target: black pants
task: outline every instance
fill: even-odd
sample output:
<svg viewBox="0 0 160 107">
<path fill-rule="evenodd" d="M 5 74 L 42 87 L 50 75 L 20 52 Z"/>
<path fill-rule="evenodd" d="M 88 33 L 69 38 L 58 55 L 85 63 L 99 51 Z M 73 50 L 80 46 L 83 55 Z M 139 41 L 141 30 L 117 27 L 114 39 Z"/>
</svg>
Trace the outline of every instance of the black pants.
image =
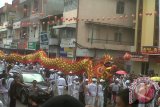
<svg viewBox="0 0 160 107">
<path fill-rule="evenodd" d="M 10 100 L 10 107 L 16 107 L 16 98 L 11 97 Z"/>
<path fill-rule="evenodd" d="M 85 97 L 84 92 L 79 92 L 79 101 L 83 104 L 85 105 Z"/>
</svg>

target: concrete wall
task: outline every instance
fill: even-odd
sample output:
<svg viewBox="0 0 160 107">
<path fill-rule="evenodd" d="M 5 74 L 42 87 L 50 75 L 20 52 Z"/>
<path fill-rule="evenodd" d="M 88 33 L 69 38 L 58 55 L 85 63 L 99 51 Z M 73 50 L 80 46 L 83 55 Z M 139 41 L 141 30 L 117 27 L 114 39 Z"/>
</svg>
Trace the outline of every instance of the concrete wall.
<svg viewBox="0 0 160 107">
<path fill-rule="evenodd" d="M 68 18 L 69 19 L 75 17 L 76 19 L 77 15 L 77 9 L 73 9 L 75 10 L 71 10 L 67 12 L 63 12 L 63 15 L 64 19 Z M 73 20 L 71 21 L 66 21 L 62 24 L 70 24 L 75 23 L 77 22 Z"/>
<path fill-rule="evenodd" d="M 95 22 L 97 22 L 95 19 L 106 17 L 104 18 L 111 17 L 119 17 L 123 14 L 116 14 L 116 10 L 117 0 L 101 0 L 101 2 L 100 2 L 96 0 L 80 0 L 79 3 L 79 13 L 78 17 L 81 19 L 94 19 L 94 21 Z M 133 20 L 131 16 L 132 13 L 136 14 L 135 13 L 136 9 L 136 2 L 134 1 L 123 0 L 125 1 L 125 8 L 124 15 L 125 14 L 130 14 L 130 18 L 129 16 L 127 19 L 108 20 L 106 19 L 103 21 L 102 19 L 98 21 L 98 22 L 102 23 L 111 24 L 117 27 L 112 27 L 109 25 L 107 26 L 109 27 L 103 26 L 99 27 L 101 34 L 98 34 L 98 32 L 94 38 L 99 39 L 115 40 L 114 39 L 114 34 L 122 27 L 119 27 L 117 26 L 122 26 L 129 27 L 133 26 Z M 118 47 L 119 45 L 118 43 L 117 45 L 112 43 L 112 45 L 108 46 L 109 43 L 94 43 L 91 45 L 92 44 L 88 42 L 88 38 L 90 35 L 90 31 L 91 27 L 90 27 L 87 25 L 86 25 L 85 21 L 79 21 L 78 26 L 78 35 L 77 39 L 78 43 L 86 47 L 88 47 L 104 49 L 108 48 L 112 46 L 112 49 L 117 50 L 131 51 L 130 50 L 131 47 L 129 45 L 125 45 Z M 122 30 L 120 29 L 122 33 L 122 41 L 127 42 L 134 42 L 134 30 L 123 29 L 123 27 Z"/>
<path fill-rule="evenodd" d="M 143 0 L 143 12 L 144 16 L 143 14 L 142 29 L 142 34 L 141 45 L 144 46 L 153 46 L 154 32 L 155 17 L 155 15 L 150 15 L 152 16 L 145 15 L 146 12 L 154 12 L 155 10 L 155 0 Z"/>
<path fill-rule="evenodd" d="M 155 74 L 159 74 L 160 76 L 160 64 L 158 63 L 156 63 L 150 62 L 149 67 L 150 69 L 154 69 Z"/>
<path fill-rule="evenodd" d="M 113 24 L 127 26 L 132 26 L 133 24 L 133 17 L 132 19 L 131 14 L 135 14 L 136 12 L 136 2 L 135 0 L 133 1 L 127 0 L 123 0 L 125 3 L 124 14 L 116 14 L 116 9 L 118 0 L 99 0 L 101 1 L 97 0 L 79 0 L 79 18 L 88 19 L 96 19 L 98 18 L 103 19 L 101 18 L 105 17 L 105 20 L 103 21 L 101 20 L 100 22 Z M 121 19 L 118 17 L 123 16 L 125 15 L 128 15 L 128 18 Z M 113 19 L 111 20 L 107 20 L 108 17 L 114 18 L 113 17 L 119 18 L 115 20 Z"/>
<path fill-rule="evenodd" d="M 134 74 L 140 74 L 141 72 L 141 62 L 133 62 L 135 61 L 132 62 L 131 71 L 134 71 Z"/>
<path fill-rule="evenodd" d="M 48 0 L 46 1 L 48 2 L 44 3 L 44 11 L 46 16 L 50 15 L 54 15 L 61 14 L 63 13 L 64 5 L 64 0 Z M 47 0 L 43 0 L 45 1 Z"/>
</svg>

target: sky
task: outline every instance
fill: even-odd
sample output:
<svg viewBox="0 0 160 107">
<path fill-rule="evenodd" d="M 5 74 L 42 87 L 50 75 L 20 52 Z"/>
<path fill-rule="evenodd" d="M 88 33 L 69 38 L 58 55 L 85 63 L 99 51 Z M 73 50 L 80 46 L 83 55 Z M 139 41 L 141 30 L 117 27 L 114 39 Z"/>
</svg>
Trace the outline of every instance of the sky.
<svg viewBox="0 0 160 107">
<path fill-rule="evenodd" d="M 5 1 L 6 2 L 10 4 L 12 3 L 12 0 L 0 0 L 0 7 L 4 6 Z"/>
</svg>

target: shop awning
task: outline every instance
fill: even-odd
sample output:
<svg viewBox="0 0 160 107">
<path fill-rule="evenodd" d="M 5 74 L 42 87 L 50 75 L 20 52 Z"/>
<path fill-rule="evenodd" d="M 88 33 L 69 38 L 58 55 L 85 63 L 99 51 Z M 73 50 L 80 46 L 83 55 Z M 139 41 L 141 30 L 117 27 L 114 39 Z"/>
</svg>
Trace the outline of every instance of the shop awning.
<svg viewBox="0 0 160 107">
<path fill-rule="evenodd" d="M 4 32 L 8 30 L 6 29 L 0 29 L 0 32 Z"/>
<path fill-rule="evenodd" d="M 53 26 L 53 29 L 57 29 L 66 28 L 76 28 L 76 24 L 65 24 L 67 25 L 63 25 Z"/>
</svg>

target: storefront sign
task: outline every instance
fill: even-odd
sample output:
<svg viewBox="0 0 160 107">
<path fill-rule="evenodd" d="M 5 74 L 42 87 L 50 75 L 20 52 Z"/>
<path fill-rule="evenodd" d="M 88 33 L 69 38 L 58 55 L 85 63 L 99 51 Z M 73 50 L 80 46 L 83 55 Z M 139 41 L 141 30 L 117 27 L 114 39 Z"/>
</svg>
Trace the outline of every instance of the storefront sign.
<svg viewBox="0 0 160 107">
<path fill-rule="evenodd" d="M 142 53 L 145 54 L 160 54 L 160 48 L 156 47 L 148 46 L 144 46 L 142 50 Z"/>
<path fill-rule="evenodd" d="M 4 48 L 10 48 L 10 45 L 6 44 L 4 44 Z"/>
<path fill-rule="evenodd" d="M 148 55 L 132 55 L 131 60 L 131 61 L 140 62 L 148 62 L 149 58 Z"/>
<path fill-rule="evenodd" d="M 18 43 L 18 49 L 27 49 L 27 46 L 28 42 L 26 41 L 21 41 L 19 42 Z"/>
<path fill-rule="evenodd" d="M 74 55 L 74 51 L 73 53 L 74 48 L 61 48 L 60 51 L 60 56 L 65 57 L 73 57 Z"/>
<path fill-rule="evenodd" d="M 11 49 L 17 49 L 18 45 L 17 43 L 13 42 L 10 44 Z"/>
<path fill-rule="evenodd" d="M 94 55 L 94 53 L 87 49 L 81 49 L 77 48 L 76 52 L 76 56 L 81 57 L 87 57 L 85 56 L 89 57 L 93 57 Z"/>
<path fill-rule="evenodd" d="M 41 39 L 40 43 L 44 45 L 48 45 L 48 37 L 47 32 L 41 32 L 40 37 L 40 41 Z"/>
<path fill-rule="evenodd" d="M 151 62 L 160 63 L 160 56 L 158 55 L 150 55 L 149 58 L 150 63 Z"/>
<path fill-rule="evenodd" d="M 64 38 L 66 39 L 61 39 L 61 43 L 60 46 L 63 47 L 75 47 L 75 39 L 74 38 L 70 39 Z"/>
<path fill-rule="evenodd" d="M 17 22 L 13 23 L 13 29 L 19 29 L 21 26 L 21 22 Z"/>
<path fill-rule="evenodd" d="M 36 50 L 36 42 L 28 42 L 28 49 L 32 50 Z"/>
</svg>

